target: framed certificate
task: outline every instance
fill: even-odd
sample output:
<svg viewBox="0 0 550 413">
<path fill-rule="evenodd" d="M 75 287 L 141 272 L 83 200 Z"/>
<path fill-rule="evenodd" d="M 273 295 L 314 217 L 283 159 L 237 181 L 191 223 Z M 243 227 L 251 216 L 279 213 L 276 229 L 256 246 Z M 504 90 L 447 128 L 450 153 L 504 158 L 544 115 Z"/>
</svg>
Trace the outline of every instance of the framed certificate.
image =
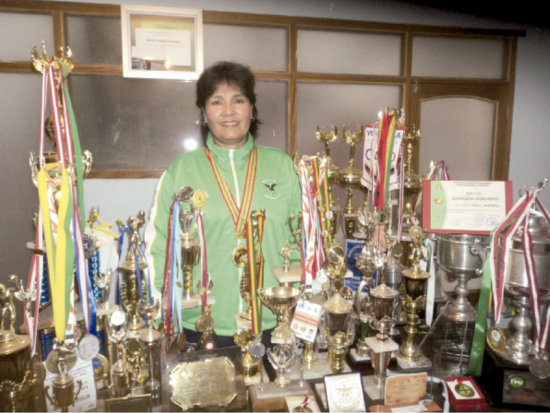
<svg viewBox="0 0 550 413">
<path fill-rule="evenodd" d="M 424 181 L 422 196 L 422 226 L 425 231 L 436 233 L 462 233 L 487 235 L 500 224 L 512 206 L 512 183 L 508 181 Z"/>
<path fill-rule="evenodd" d="M 122 46 L 123 70 L 124 77 L 139 78 L 159 78 L 189 80 L 196 80 L 203 69 L 203 41 L 202 14 L 201 10 L 144 6 L 121 5 Z"/>
<path fill-rule="evenodd" d="M 367 412 L 362 381 L 360 372 L 352 372 L 350 373 L 333 374 L 324 376 L 325 385 L 325 389 L 328 408 L 329 412 Z"/>
</svg>

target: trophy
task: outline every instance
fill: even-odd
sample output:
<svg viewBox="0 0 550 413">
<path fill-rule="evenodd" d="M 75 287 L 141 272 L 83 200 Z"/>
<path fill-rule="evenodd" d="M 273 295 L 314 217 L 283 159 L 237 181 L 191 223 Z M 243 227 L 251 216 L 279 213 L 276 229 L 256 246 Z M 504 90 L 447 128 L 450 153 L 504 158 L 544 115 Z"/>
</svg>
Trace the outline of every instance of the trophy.
<svg viewBox="0 0 550 413">
<path fill-rule="evenodd" d="M 0 399 L 4 402 L 4 406 L 9 406 L 12 411 L 16 411 L 16 407 L 28 398 L 28 393 L 37 380 L 36 375 L 31 367 L 31 342 L 30 337 L 16 334 L 14 328 L 14 324 L 16 320 L 16 313 L 13 296 L 25 302 L 26 310 L 30 304 L 33 293 L 25 291 L 19 283 L 17 275 L 10 275 L 9 280 L 16 288 L 8 288 L 0 282 Z"/>
<path fill-rule="evenodd" d="M 441 377 L 463 376 L 467 374 L 476 317 L 476 310 L 468 300 L 468 290 L 467 283 L 472 278 L 481 276 L 485 258 L 485 251 L 488 245 L 488 236 L 465 234 L 437 234 L 437 262 L 440 268 L 452 278 L 458 280 L 455 289 L 456 297 L 446 303 L 440 311 L 421 344 L 424 353 L 432 360 L 436 374 Z"/>
<path fill-rule="evenodd" d="M 69 406 L 73 405 L 77 399 L 82 386 L 81 380 L 77 381 L 78 388 L 75 390 L 74 378 L 67 372 L 73 368 L 77 361 L 77 354 L 74 346 L 65 342 L 62 344 L 56 343 L 53 350 L 50 353 L 46 361 L 46 366 L 49 371 L 57 374 L 52 384 L 52 393 L 50 396 L 49 386 L 45 386 L 45 395 L 53 406 L 60 409 L 63 412 L 68 412 Z"/>
<path fill-rule="evenodd" d="M 339 173 L 338 169 L 334 164 L 330 155 L 330 144 L 335 141 L 338 137 L 338 130 L 336 126 L 332 126 L 330 130 L 326 131 L 322 129 L 318 125 L 317 130 L 315 135 L 317 140 L 323 143 L 325 151 L 325 156 L 327 159 L 327 170 L 329 182 L 332 184 L 339 182 Z"/>
<path fill-rule="evenodd" d="M 347 196 L 347 202 L 344 208 L 343 213 L 346 238 L 350 239 L 354 237 L 354 235 L 357 217 L 355 208 L 353 204 L 353 190 L 361 189 L 360 180 L 361 176 L 361 172 L 354 167 L 354 161 L 356 145 L 362 137 L 362 132 L 360 127 L 357 127 L 356 132 L 351 132 L 348 128 L 344 127 L 342 132 L 345 142 L 350 146 L 349 161 L 348 166 L 340 170 L 339 179 L 340 186 L 346 190 Z"/>
<path fill-rule="evenodd" d="M 249 283 L 248 264 L 248 254 L 247 249 L 245 245 L 238 245 L 234 250 L 232 255 L 232 259 L 233 263 L 236 267 L 240 269 L 241 277 L 240 276 L 239 290 L 241 298 L 245 304 L 245 308 L 242 313 L 238 314 L 240 318 L 246 320 L 251 320 L 252 317 L 251 312 L 251 307 L 250 294 L 248 288 Z"/>
<path fill-rule="evenodd" d="M 346 350 L 352 343 L 355 337 L 355 322 L 352 316 L 353 305 L 341 295 L 341 291 L 343 287 L 343 279 L 347 271 L 347 262 L 345 256 L 345 251 L 338 244 L 333 244 L 329 249 L 325 266 L 325 270 L 332 284 L 334 294 L 328 299 L 324 305 L 325 312 L 324 317 L 324 323 L 322 327 L 323 333 L 326 338 L 329 347 L 328 354 L 330 365 L 333 372 L 338 373 L 343 371 L 345 367 L 344 359 Z"/>
<path fill-rule="evenodd" d="M 525 265 L 525 250 L 521 236 L 516 236 L 513 241 L 509 255 L 509 266 L 505 278 L 504 291 L 515 311 L 515 315 L 511 322 L 513 335 L 505 340 L 505 345 L 496 353 L 501 357 L 517 366 L 533 366 L 534 363 L 538 364 L 541 357 L 537 352 L 531 338 L 533 324 L 532 319 L 532 303 L 530 298 L 529 283 Z M 549 227 L 544 217 L 535 211 L 532 211 L 529 217 L 529 232 L 531 236 L 533 255 L 535 266 L 538 291 L 541 298 L 541 303 L 548 305 L 550 290 L 550 241 L 548 237 Z"/>
<path fill-rule="evenodd" d="M 111 380 L 110 389 L 114 397 L 123 397 L 130 393 L 131 381 L 131 373 L 126 354 L 125 343 L 128 333 L 128 329 L 126 326 L 126 314 L 120 310 L 115 310 L 107 320 L 106 328 L 110 341 L 116 346 L 116 361 L 111 365 L 110 376 Z"/>
<path fill-rule="evenodd" d="M 137 217 L 132 216 L 128 218 L 127 223 L 129 234 L 128 247 L 125 261 L 116 269 L 122 274 L 122 281 L 120 285 L 120 297 L 122 308 L 127 312 L 128 326 L 130 331 L 130 335 L 137 335 L 137 331 L 145 327 L 145 323 L 139 312 L 139 301 L 142 299 L 141 294 L 147 291 L 145 280 L 143 276 L 143 271 L 147 266 L 146 260 L 141 251 L 141 246 L 142 242 L 139 230 L 143 225 L 145 221 L 145 215 L 144 211 L 139 211 Z M 117 223 L 122 233 L 122 223 L 119 219 Z"/>
<path fill-rule="evenodd" d="M 270 269 L 279 282 L 281 286 L 286 286 L 291 287 L 293 282 L 299 282 L 301 279 L 301 274 L 302 270 L 300 264 L 290 264 L 290 259 L 292 252 L 292 247 L 289 242 L 285 242 L 279 253 L 284 259 L 283 266 L 275 266 Z M 289 219 L 289 224 L 294 234 L 294 232 L 291 219 Z"/>
<path fill-rule="evenodd" d="M 155 329 L 153 319 L 155 314 L 158 312 L 160 304 L 158 300 L 155 300 L 152 304 L 147 304 L 142 300 L 140 303 L 140 313 L 144 314 L 147 326 L 147 329 L 141 331 L 138 337 L 138 339 L 147 356 L 149 371 L 149 378 L 146 384 L 146 390 L 151 394 L 152 402 L 156 405 L 160 404 L 160 398 L 161 386 L 159 378 L 160 376 L 160 367 L 158 361 L 160 356 L 159 352 L 160 342 L 162 338 L 162 333 Z"/>
<path fill-rule="evenodd" d="M 282 286 L 275 286 L 267 289 L 259 288 L 258 294 L 262 302 L 277 315 L 277 325 L 271 334 L 271 342 L 281 344 L 290 343 L 294 343 L 295 336 L 289 324 L 290 320 L 290 312 L 296 305 L 300 296 L 300 290 L 294 287 Z"/>
<path fill-rule="evenodd" d="M 281 388 L 287 387 L 290 383 L 289 374 L 293 367 L 296 361 L 296 356 L 294 344 L 276 344 L 273 349 L 269 348 L 267 351 L 267 355 L 268 359 L 276 371 L 277 375 L 274 381 L 275 385 Z"/>
<path fill-rule="evenodd" d="M 183 294 L 182 301 L 194 306 L 196 299 L 196 295 L 193 290 L 193 268 L 199 263 L 201 251 L 200 250 L 200 242 L 194 239 L 193 234 L 195 227 L 195 208 L 192 202 L 189 209 L 180 209 L 179 218 L 182 233 L 181 236 L 181 265 L 183 273 Z M 180 190 L 179 195 L 181 200 L 185 202 L 191 200 L 196 192 L 190 187 L 186 186 Z"/>
<path fill-rule="evenodd" d="M 405 295 L 402 299 L 402 304 L 407 316 L 407 324 L 405 328 L 406 337 L 402 342 L 397 357 L 398 362 L 404 369 L 404 366 L 412 367 L 413 366 L 417 367 L 429 364 L 429 361 L 416 346 L 415 337 L 418 331 L 419 317 L 417 313 L 424 307 L 425 301 L 425 293 L 426 283 L 430 275 L 421 268 L 420 262 L 423 258 L 421 247 L 423 238 L 422 229 L 418 226 L 411 226 L 409 232 L 412 242 L 412 248 L 408 258 L 412 264 L 412 267 L 407 268 L 402 271 L 403 280 L 405 288 Z"/>
<path fill-rule="evenodd" d="M 366 338 L 365 342 L 369 349 L 370 358 L 374 372 L 373 380 L 365 385 L 366 391 L 372 399 L 377 399 L 382 394 L 386 376 L 386 370 L 389 364 L 392 352 L 398 350 L 398 345 L 389 337 L 388 332 L 394 325 L 399 293 L 395 290 L 382 283 L 368 293 L 371 298 L 373 315 L 370 322 L 370 327 L 379 332 L 376 336 Z"/>
<path fill-rule="evenodd" d="M 234 334 L 234 342 L 241 348 L 242 354 L 243 373 L 245 376 L 245 381 L 249 381 L 261 373 L 262 356 L 258 357 L 251 353 L 250 348 L 251 344 L 257 342 L 257 338 L 255 338 L 250 329 L 244 329 L 237 333 Z"/>
</svg>

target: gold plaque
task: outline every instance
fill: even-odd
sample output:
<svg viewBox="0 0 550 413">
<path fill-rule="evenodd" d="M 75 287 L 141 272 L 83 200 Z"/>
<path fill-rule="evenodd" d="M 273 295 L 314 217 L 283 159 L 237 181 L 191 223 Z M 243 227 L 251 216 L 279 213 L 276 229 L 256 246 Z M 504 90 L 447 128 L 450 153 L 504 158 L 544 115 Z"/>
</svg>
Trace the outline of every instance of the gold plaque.
<svg viewBox="0 0 550 413">
<path fill-rule="evenodd" d="M 170 400 L 184 411 L 194 406 L 226 406 L 230 404 L 237 395 L 237 391 L 235 381 L 235 366 L 228 357 L 216 357 L 210 359 L 179 363 L 170 371 L 169 376 L 170 390 L 171 396 Z"/>
</svg>

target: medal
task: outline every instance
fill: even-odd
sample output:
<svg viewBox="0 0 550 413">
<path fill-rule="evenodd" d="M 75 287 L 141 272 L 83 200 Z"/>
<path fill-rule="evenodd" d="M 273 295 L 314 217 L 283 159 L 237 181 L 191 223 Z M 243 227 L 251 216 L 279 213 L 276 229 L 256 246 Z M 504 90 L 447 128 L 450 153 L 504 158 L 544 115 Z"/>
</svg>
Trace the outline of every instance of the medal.
<svg viewBox="0 0 550 413">
<path fill-rule="evenodd" d="M 60 349 L 53 349 L 49 354 L 46 360 L 46 369 L 50 372 L 56 374 L 60 374 L 59 367 L 58 369 L 60 354 Z M 75 352 L 65 354 L 64 360 L 66 366 L 66 370 L 69 371 L 74 367 L 77 361 L 79 355 Z"/>
<path fill-rule="evenodd" d="M 80 341 L 78 345 L 78 354 L 81 359 L 86 360 L 91 360 L 98 355 L 100 348 L 100 340 L 94 335 L 90 334 L 86 334 Z"/>
<path fill-rule="evenodd" d="M 257 359 L 262 358 L 265 353 L 265 347 L 263 343 L 259 340 L 256 340 L 249 344 L 249 352 L 252 357 L 257 358 Z"/>
<path fill-rule="evenodd" d="M 203 208 L 206 202 L 206 195 L 204 191 L 200 189 L 199 189 L 194 192 L 192 200 L 193 204 L 193 205 L 196 209 L 200 209 Z"/>
<path fill-rule="evenodd" d="M 530 373 L 537 378 L 542 380 L 550 377 L 550 361 L 546 360 L 538 358 L 538 359 L 533 360 L 529 367 Z"/>
<path fill-rule="evenodd" d="M 213 320 L 211 316 L 209 314 L 203 313 L 197 320 L 195 325 L 198 332 L 203 333 L 210 331 L 213 329 Z"/>
</svg>

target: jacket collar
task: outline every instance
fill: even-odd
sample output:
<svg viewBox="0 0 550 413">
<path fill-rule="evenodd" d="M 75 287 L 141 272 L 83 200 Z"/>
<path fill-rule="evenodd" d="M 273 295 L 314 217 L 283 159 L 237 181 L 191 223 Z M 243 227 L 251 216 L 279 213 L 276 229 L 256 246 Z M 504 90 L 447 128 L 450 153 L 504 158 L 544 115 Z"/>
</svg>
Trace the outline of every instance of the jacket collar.
<svg viewBox="0 0 550 413">
<path fill-rule="evenodd" d="M 251 150 L 254 144 L 253 138 L 251 134 L 248 134 L 248 138 L 245 144 L 241 147 L 237 149 L 232 149 L 222 148 L 216 145 L 215 145 L 213 136 L 210 131 L 207 136 L 206 145 L 210 151 L 215 161 L 220 162 L 227 161 L 230 156 L 230 152 L 234 152 L 232 155 L 234 162 L 247 161 Z"/>
</svg>

